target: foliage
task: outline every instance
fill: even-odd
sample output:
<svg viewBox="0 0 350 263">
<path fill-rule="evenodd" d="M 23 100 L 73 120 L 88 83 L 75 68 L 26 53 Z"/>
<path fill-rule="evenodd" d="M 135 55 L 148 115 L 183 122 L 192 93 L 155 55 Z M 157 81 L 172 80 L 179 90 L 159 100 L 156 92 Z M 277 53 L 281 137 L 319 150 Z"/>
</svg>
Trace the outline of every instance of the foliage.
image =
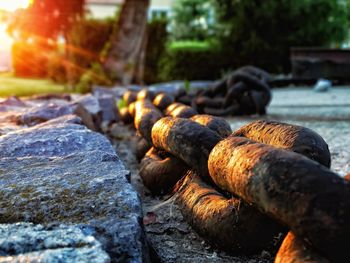
<svg viewBox="0 0 350 263">
<path fill-rule="evenodd" d="M 169 48 L 174 51 L 175 50 L 184 50 L 182 49 L 197 51 L 201 50 L 206 51 L 211 48 L 210 47 L 211 43 L 207 41 L 174 41 L 176 42 L 172 42 L 169 44 Z"/>
<path fill-rule="evenodd" d="M 65 35 L 70 29 L 72 25 L 80 19 L 83 13 L 84 0 L 76 0 L 72 1 L 60 0 L 34 0 L 32 4 L 26 9 L 21 9 L 16 12 L 13 20 L 9 27 L 9 32 L 19 32 L 21 39 L 26 39 L 31 37 L 35 37 L 41 39 L 55 39 L 60 34 Z"/>
<path fill-rule="evenodd" d="M 192 41 L 188 43 L 183 42 L 180 44 L 176 44 L 176 43 L 169 45 L 166 55 L 160 61 L 161 70 L 160 75 L 160 79 L 164 81 L 179 79 L 180 80 L 186 79 L 187 80 L 212 80 L 220 77 L 222 65 L 220 53 L 215 45 L 206 43 L 198 43 Z"/>
<path fill-rule="evenodd" d="M 165 53 L 167 40 L 168 36 L 167 29 L 167 21 L 164 19 L 155 19 L 148 24 L 148 43 L 146 51 L 145 64 L 145 68 L 144 81 L 149 84 L 159 82 L 159 74 L 160 70 L 159 66 L 159 62 L 161 58 Z"/>
<path fill-rule="evenodd" d="M 75 91 L 80 93 L 84 93 L 91 92 L 91 89 L 94 84 L 96 85 L 111 86 L 112 84 L 111 80 L 109 79 L 104 70 L 101 64 L 97 63 L 93 63 L 91 68 L 84 73 L 81 77 L 79 82 L 76 87 Z"/>
<path fill-rule="evenodd" d="M 117 106 L 119 110 L 124 109 L 122 108 L 128 107 L 128 105 L 126 101 L 122 98 L 123 99 L 118 100 Z"/>
<path fill-rule="evenodd" d="M 94 19 L 84 19 L 77 23 L 73 26 L 67 37 L 68 43 L 68 63 L 66 63 L 66 69 L 69 75 L 69 81 L 73 84 L 78 83 L 82 75 L 90 68 L 92 64 L 99 62 L 101 53 L 109 39 L 113 26 L 113 20 L 111 19 L 102 20 Z"/>
<path fill-rule="evenodd" d="M 62 83 L 62 84 L 67 82 L 66 62 L 64 55 L 56 51 L 57 52 L 52 52 L 52 53 L 49 57 L 47 68 L 47 77 L 57 83 Z"/>
<path fill-rule="evenodd" d="M 217 34 L 222 46 L 224 56 L 231 59 L 226 61 L 226 66 L 235 67 L 247 64 L 253 64 L 274 71 L 288 71 L 290 67 L 289 62 L 289 51 L 291 46 L 328 46 L 332 44 L 341 42 L 345 37 L 347 28 L 346 17 L 346 10 L 339 0 L 280 0 L 282 1 L 268 0 L 263 1 L 257 0 L 246 0 L 242 1 L 232 0 L 216 0 L 215 4 L 217 12 L 217 17 L 220 25 L 217 29 Z"/>
<path fill-rule="evenodd" d="M 21 77 L 34 77 L 41 78 L 47 76 L 48 54 L 51 51 L 48 46 L 41 46 L 38 50 L 38 44 L 33 43 L 29 42 L 15 42 L 12 47 L 12 59 L 14 71 L 16 76 Z"/>
<path fill-rule="evenodd" d="M 191 88 L 190 81 L 186 80 L 185 79 L 184 86 L 184 87 L 187 93 L 190 93 Z"/>
<path fill-rule="evenodd" d="M 172 28 L 172 37 L 176 40 L 204 40 L 208 37 L 210 24 L 211 16 L 210 0 L 176 0 L 173 7 Z"/>
</svg>

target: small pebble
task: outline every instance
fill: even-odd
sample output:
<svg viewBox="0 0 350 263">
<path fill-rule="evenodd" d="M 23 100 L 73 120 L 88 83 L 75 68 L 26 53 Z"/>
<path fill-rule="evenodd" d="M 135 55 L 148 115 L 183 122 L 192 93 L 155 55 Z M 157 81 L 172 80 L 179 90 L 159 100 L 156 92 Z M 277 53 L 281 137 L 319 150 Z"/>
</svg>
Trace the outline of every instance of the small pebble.
<svg viewBox="0 0 350 263">
<path fill-rule="evenodd" d="M 170 247 L 174 247 L 175 246 L 175 242 L 171 241 L 165 241 L 165 244 Z"/>
</svg>

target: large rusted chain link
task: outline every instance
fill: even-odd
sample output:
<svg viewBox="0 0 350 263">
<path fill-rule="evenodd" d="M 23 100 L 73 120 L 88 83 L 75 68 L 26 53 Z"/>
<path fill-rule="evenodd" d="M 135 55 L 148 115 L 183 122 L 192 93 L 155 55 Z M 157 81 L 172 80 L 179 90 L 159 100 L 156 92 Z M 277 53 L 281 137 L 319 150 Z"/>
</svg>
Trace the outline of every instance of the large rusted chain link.
<svg viewBox="0 0 350 263">
<path fill-rule="evenodd" d="M 226 198 L 212 187 L 206 184 L 191 171 L 185 178 L 179 189 L 177 201 L 182 209 L 183 215 L 197 231 L 218 246 L 231 252 L 250 254 L 258 253 L 263 249 L 271 251 L 276 250 L 276 244 L 275 237 L 282 233 L 287 232 L 285 228 L 257 210 L 250 205 L 246 204 L 237 198 Z M 168 138 L 164 145 L 173 145 L 173 150 L 167 150 L 171 153 L 182 153 L 183 142 L 187 142 L 188 151 L 186 155 L 182 156 L 185 161 L 193 166 L 201 167 L 198 158 L 201 154 L 206 168 L 209 153 L 218 141 L 232 133 L 231 128 L 224 119 L 206 115 L 194 115 L 191 120 L 171 117 L 163 118 L 153 126 L 152 132 L 160 136 L 156 138 Z M 146 187 L 154 194 L 167 193 L 190 168 L 181 161 L 168 153 L 152 148 L 141 161 L 140 175 Z M 200 145 L 204 142 L 197 145 L 190 145 L 201 137 L 208 144 L 206 153 Z M 172 129 L 177 134 L 176 138 L 172 138 L 168 131 Z M 168 127 L 167 119 L 175 121 L 174 126 Z M 142 111 L 140 107 L 136 107 L 136 117 Z M 157 126 L 168 128 L 167 130 L 157 131 Z M 153 138 L 153 145 L 158 145 Z M 166 125 L 162 125 L 162 121 L 166 121 Z M 209 142 L 213 137 L 216 141 Z M 199 171 L 202 175 L 207 172 Z M 181 135 L 188 135 L 187 139 Z M 180 148 L 175 148 L 178 143 Z"/>
<path fill-rule="evenodd" d="M 155 149 L 151 149 L 142 160 L 141 163 L 140 175 L 145 185 L 153 194 L 166 193 L 182 178 L 186 171 L 190 169 L 185 162 L 181 161 L 170 154 L 167 156 L 157 154 Z M 208 128 L 207 132 L 211 135 L 216 132 L 218 139 L 227 137 L 232 132 L 231 128 L 225 120 L 220 118 L 206 115 L 196 115 L 192 117 L 193 121 L 187 121 L 192 122 L 197 129 L 201 126 Z M 179 145 L 180 149 L 184 145 L 180 143 Z M 204 156 L 205 160 L 207 160 L 208 156 Z M 192 159 L 190 155 L 187 160 Z M 197 160 L 195 156 L 193 160 Z M 187 140 L 191 142 L 191 139 Z M 178 178 L 175 180 L 172 178 Z"/>
<path fill-rule="evenodd" d="M 331 158 L 327 143 L 326 143 L 322 137 L 315 132 L 307 128 L 299 126 L 278 122 L 273 121 L 257 120 L 259 121 L 252 122 L 242 127 L 233 133 L 233 136 L 241 137 L 245 137 L 254 141 L 275 146 L 276 147 L 302 154 L 311 159 L 316 161 L 329 168 L 331 164 Z"/>
<path fill-rule="evenodd" d="M 164 110 L 170 105 L 174 103 L 175 101 L 175 97 L 171 95 L 164 93 L 159 93 L 155 98 L 153 101 L 153 104 L 159 109 L 163 111 Z"/>
<path fill-rule="evenodd" d="M 137 134 L 136 137 L 136 141 L 134 147 L 135 154 L 137 158 L 138 161 L 141 161 L 149 150 L 152 148 L 152 143 L 151 143 L 146 140 L 141 136 Z"/>
<path fill-rule="evenodd" d="M 217 117 L 209 115 L 195 115 L 190 118 L 190 119 L 198 123 L 203 126 L 207 127 L 211 130 L 217 133 L 220 137 L 225 138 L 231 134 L 232 130 L 228 122 L 222 118 Z"/>
<path fill-rule="evenodd" d="M 134 123 L 135 127 L 139 133 L 143 136 L 144 139 L 150 143 L 152 143 L 151 135 L 151 131 L 153 126 L 157 121 L 163 117 L 163 115 L 150 101 L 146 100 L 138 100 L 135 105 L 135 114 Z"/>
<path fill-rule="evenodd" d="M 295 234 L 308 240 L 312 246 L 319 250 L 331 260 L 338 261 L 346 255 L 346 242 L 350 234 L 350 183 L 325 167 L 299 154 L 243 138 L 230 136 L 217 144 L 210 154 L 208 162 L 210 177 L 219 188 L 239 196 L 247 202 L 253 204 L 261 211 L 289 227 Z"/>
<path fill-rule="evenodd" d="M 193 172 L 189 171 L 177 192 L 178 196 L 177 201 L 184 216 L 198 233 L 204 236 L 219 247 L 234 253 L 253 254 L 263 250 L 275 251 L 279 244 L 276 238 L 281 233 L 285 233 L 286 229 L 249 205 L 234 197 L 226 198 L 212 187 L 206 184 Z M 153 147 L 141 161 L 140 175 L 146 187 L 150 189 L 153 194 L 166 193 L 179 180 L 189 168 L 176 158 L 169 156 L 162 156 Z M 179 121 L 173 129 L 182 132 L 190 138 L 185 138 L 178 133 L 179 141 L 175 137 L 173 142 L 167 141 L 164 145 L 173 145 L 173 151 L 177 153 L 183 152 L 185 147 L 197 149 L 196 145 L 190 145 L 191 142 L 195 142 L 202 136 L 206 142 L 205 136 L 212 137 L 217 133 L 217 139 L 207 149 L 211 149 L 219 140 L 228 136 L 232 131 L 228 123 L 223 119 L 207 115 L 194 115 L 191 120 L 176 118 L 163 118 L 162 121 L 172 120 Z M 198 156 L 204 152 L 189 152 L 182 159 L 188 162 L 192 160 L 198 162 Z M 165 138 L 164 133 L 169 135 L 168 130 L 163 130 L 157 138 Z M 206 168 L 209 151 L 203 156 Z M 194 131 L 195 138 L 190 136 L 188 131 Z M 183 108 L 182 105 L 175 104 L 173 108 Z M 197 133 L 202 130 L 203 135 Z M 152 130 L 157 129 L 156 124 Z M 157 122 L 161 128 L 161 122 Z M 157 145 L 152 138 L 153 144 Z"/>
<path fill-rule="evenodd" d="M 202 235 L 218 246 L 228 251 L 241 254 L 255 254 L 264 249 L 273 252 L 278 248 L 279 243 L 276 237 L 286 232 L 285 228 L 265 215 L 259 212 L 250 205 L 244 203 L 238 198 L 226 198 L 216 190 L 203 182 L 198 177 L 195 181 L 199 184 L 193 183 L 191 173 L 184 180 L 179 191 L 177 200 L 184 216 L 198 233 Z M 183 138 L 178 134 L 179 141 L 175 137 L 173 143 L 169 141 L 163 145 L 173 145 L 180 153 L 184 151 L 184 147 L 198 149 L 197 145 L 189 145 L 193 142 L 197 142 L 198 138 L 203 137 L 205 142 L 209 142 L 204 137 L 212 138 L 216 138 L 214 142 L 208 146 L 208 150 L 206 153 L 201 150 L 197 152 L 189 152 L 182 158 L 188 162 L 193 161 L 192 165 L 198 163 L 198 156 L 202 155 L 204 161 L 202 167 L 207 167 L 208 156 L 210 151 L 218 141 L 232 133 L 230 126 L 224 119 L 206 115 L 196 115 L 190 120 L 175 118 L 164 118 L 161 120 L 166 121 L 167 119 L 179 121 L 179 125 L 173 128 L 174 131 L 182 131 L 187 137 L 189 132 L 193 131 L 194 137 Z M 183 176 L 185 171 L 189 169 L 188 166 L 181 164 L 181 161 L 174 157 L 163 158 L 152 149 L 147 153 L 145 157 L 141 162 L 140 175 L 146 187 L 150 189 L 153 194 L 166 193 L 174 183 Z M 159 138 L 166 138 L 161 132 Z M 163 132 L 171 137 L 166 130 Z M 157 122 L 161 128 L 162 126 L 161 122 Z M 197 133 L 202 130 L 203 135 Z M 153 131 L 158 127 L 154 126 Z M 203 175 L 206 172 L 200 171 Z M 209 222 L 203 219 L 208 218 Z M 157 143 L 152 143 L 157 147 Z M 203 214 L 199 213 L 203 210 Z M 225 233 L 221 232 L 225 229 Z M 186 170 L 181 168 L 186 167 Z"/>
<path fill-rule="evenodd" d="M 170 192 L 176 184 L 185 174 L 190 168 L 182 161 L 176 158 L 167 152 L 158 150 L 152 147 L 146 154 L 141 161 L 140 166 L 140 170 L 139 174 L 145 186 L 154 194 L 165 194 Z"/>
<path fill-rule="evenodd" d="M 222 138 L 215 132 L 208 128 L 188 119 L 168 117 L 164 117 L 154 124 L 152 131 L 152 142 L 155 147 L 166 151 L 184 161 L 190 167 L 198 172 L 201 176 L 207 180 L 210 179 L 207 165 L 209 153 Z"/>
<path fill-rule="evenodd" d="M 172 103 L 166 108 L 164 113 L 165 113 L 166 116 L 170 116 L 180 118 L 189 118 L 197 114 L 198 114 L 193 108 L 184 104 L 180 103 Z"/>
<path fill-rule="evenodd" d="M 330 261 L 324 257 L 319 254 L 308 242 L 299 237 L 296 237 L 293 232 L 289 232 L 285 238 L 277 254 L 275 259 L 275 263 L 287 263 L 302 262 L 329 263 Z M 350 173 L 343 178 L 350 181 Z"/>
<path fill-rule="evenodd" d="M 215 182 L 212 188 L 190 173 L 185 178 L 179 188 L 179 203 L 185 217 L 197 231 L 215 243 L 226 239 L 218 237 L 214 226 L 202 229 L 204 217 L 215 218 L 215 213 L 226 213 L 225 206 L 217 204 L 219 210 L 215 210 L 215 201 L 220 194 L 213 188 L 218 187 L 233 194 L 232 198 L 221 196 L 222 204 L 236 200 L 250 208 L 252 213 L 263 213 L 269 216 L 277 228 L 282 229 L 278 222 L 290 228 L 301 242 L 307 242 L 311 249 L 315 249 L 328 258 L 336 262 L 346 254 L 345 244 L 349 231 L 350 186 L 346 181 L 316 162 L 330 167 L 330 156 L 327 144 L 319 135 L 306 128 L 280 123 L 259 121 L 246 125 L 224 140 L 230 131 L 224 129 L 224 133 L 216 128 L 210 128 L 201 115 L 193 116 L 192 120 L 171 117 L 155 118 L 149 116 L 159 116 L 156 109 L 151 107 L 149 102 L 133 103 L 137 105 L 145 105 L 146 114 L 141 106 L 134 108 L 134 115 L 139 117 L 137 123 L 148 123 L 136 127 L 140 133 L 143 128 L 143 134 L 151 136 L 150 140 L 156 148 L 164 150 L 179 162 L 183 161 L 209 183 Z M 155 164 L 149 171 L 162 168 L 162 160 L 167 160 L 167 156 L 160 156 L 157 152 L 149 163 Z M 203 196 L 196 193 L 207 189 L 215 198 L 203 199 Z M 246 251 L 246 241 L 242 238 L 237 251 Z M 240 231 L 245 227 L 250 227 L 240 220 L 242 224 L 234 231 Z M 197 200 L 192 208 L 188 210 L 193 200 Z M 169 188 L 177 180 L 172 177 L 173 182 L 166 187 Z M 269 234 L 273 233 L 271 228 L 266 227 Z M 272 240 L 272 236 L 264 235 L 268 240 Z M 253 250 L 258 248 L 251 245 L 247 245 Z M 239 237 L 233 234 L 233 240 Z M 212 208 L 205 210 L 205 205 Z M 161 182 L 160 187 L 167 184 Z M 280 251 L 279 258 L 284 255 Z M 246 223 L 252 225 L 252 220 Z M 232 229 L 238 225 L 231 225 Z M 203 214 L 198 213 L 203 209 Z M 158 178 L 154 172 L 154 178 Z M 189 193 L 186 189 L 192 189 Z M 299 246 L 289 246 L 294 248 Z"/>
<path fill-rule="evenodd" d="M 179 183 L 180 187 L 177 191 L 177 202 L 184 217 L 195 230 L 199 234 L 208 240 L 214 245 L 231 253 L 240 254 L 257 254 L 264 250 L 274 253 L 280 244 L 279 236 L 283 235 L 287 229 L 239 198 L 233 197 L 228 198 L 203 181 L 193 170 L 187 172 L 187 176 Z"/>
</svg>

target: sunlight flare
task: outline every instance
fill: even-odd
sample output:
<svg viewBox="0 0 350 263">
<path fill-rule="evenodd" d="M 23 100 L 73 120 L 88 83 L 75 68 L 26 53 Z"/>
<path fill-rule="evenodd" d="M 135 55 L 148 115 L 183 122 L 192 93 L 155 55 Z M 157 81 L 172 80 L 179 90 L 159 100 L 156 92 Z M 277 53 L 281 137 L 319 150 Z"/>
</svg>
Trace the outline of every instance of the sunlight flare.
<svg viewBox="0 0 350 263">
<path fill-rule="evenodd" d="M 12 12 L 20 8 L 26 8 L 31 4 L 33 0 L 0 0 L 0 10 L 4 10 L 7 11 Z"/>
</svg>

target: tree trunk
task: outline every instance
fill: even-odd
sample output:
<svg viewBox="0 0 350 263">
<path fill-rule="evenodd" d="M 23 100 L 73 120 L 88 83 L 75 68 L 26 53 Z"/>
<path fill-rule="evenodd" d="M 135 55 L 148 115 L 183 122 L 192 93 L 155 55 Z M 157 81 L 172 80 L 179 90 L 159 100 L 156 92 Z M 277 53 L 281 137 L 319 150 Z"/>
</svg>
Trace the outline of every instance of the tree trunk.
<svg viewBox="0 0 350 263">
<path fill-rule="evenodd" d="M 138 65 L 142 52 L 144 41 L 146 34 L 147 19 L 149 0 L 126 0 L 123 5 L 121 12 L 114 31 L 111 36 L 110 45 L 104 65 L 106 72 L 110 77 L 119 81 L 125 85 L 130 84 L 133 79 L 140 80 L 136 74 L 141 75 L 136 70 L 141 66 Z"/>
</svg>

